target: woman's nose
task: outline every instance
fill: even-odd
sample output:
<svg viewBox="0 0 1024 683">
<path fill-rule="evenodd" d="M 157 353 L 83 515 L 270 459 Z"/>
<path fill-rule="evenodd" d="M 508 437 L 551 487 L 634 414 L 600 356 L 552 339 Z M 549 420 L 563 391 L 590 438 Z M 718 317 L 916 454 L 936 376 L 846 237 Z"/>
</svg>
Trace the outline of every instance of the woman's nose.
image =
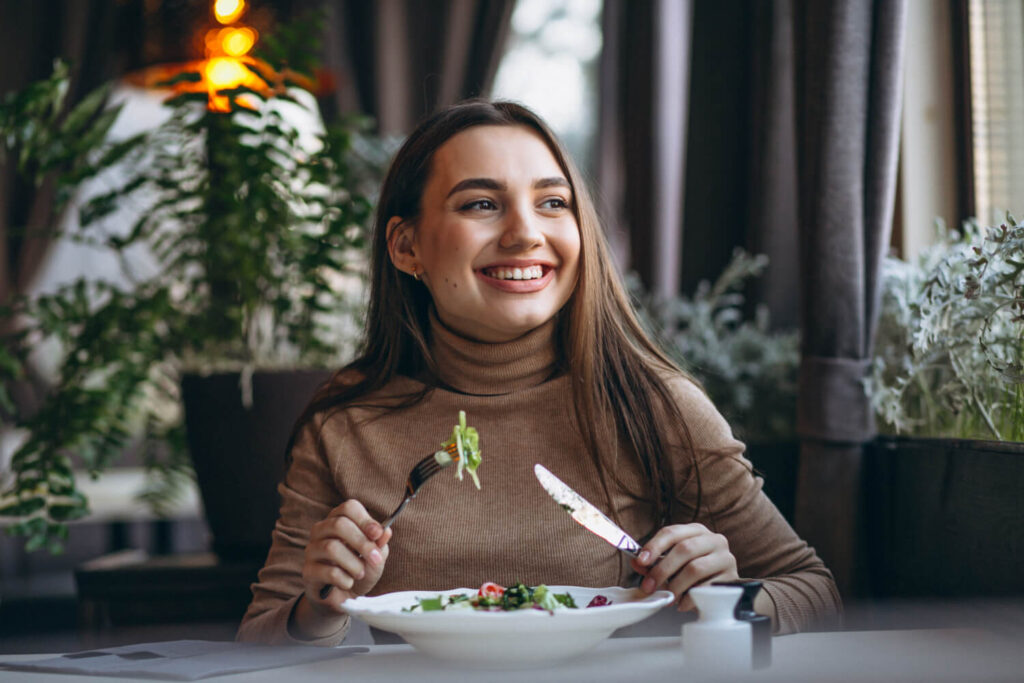
<svg viewBox="0 0 1024 683">
<path fill-rule="evenodd" d="M 504 249 L 526 250 L 541 245 L 545 239 L 537 218 L 532 211 L 520 208 L 514 208 L 507 211 L 503 232 L 499 241 L 499 246 Z"/>
</svg>

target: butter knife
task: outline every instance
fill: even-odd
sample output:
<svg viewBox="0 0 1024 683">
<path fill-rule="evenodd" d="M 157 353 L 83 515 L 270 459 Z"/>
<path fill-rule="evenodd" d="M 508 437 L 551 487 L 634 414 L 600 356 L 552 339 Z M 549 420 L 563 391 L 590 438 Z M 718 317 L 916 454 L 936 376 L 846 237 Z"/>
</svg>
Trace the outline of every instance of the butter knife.
<svg viewBox="0 0 1024 683">
<path fill-rule="evenodd" d="M 554 500 L 578 523 L 621 551 L 636 557 L 640 549 L 640 544 L 593 505 L 582 497 L 543 466 L 535 463 L 534 472 L 541 485 Z"/>
</svg>

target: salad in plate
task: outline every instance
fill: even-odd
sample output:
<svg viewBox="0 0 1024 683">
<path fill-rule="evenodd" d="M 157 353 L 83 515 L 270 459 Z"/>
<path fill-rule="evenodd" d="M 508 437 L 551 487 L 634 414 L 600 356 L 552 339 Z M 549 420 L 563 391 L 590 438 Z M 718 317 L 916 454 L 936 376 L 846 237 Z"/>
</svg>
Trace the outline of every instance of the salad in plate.
<svg viewBox="0 0 1024 683">
<path fill-rule="evenodd" d="M 543 584 L 531 587 L 519 582 L 507 588 L 493 582 L 484 582 L 475 595 L 459 594 L 443 595 L 427 598 L 417 598 L 417 603 L 401 610 L 404 612 L 458 610 L 468 609 L 491 612 L 505 612 L 531 609 L 544 610 L 552 613 L 557 609 L 578 609 L 577 604 L 570 593 L 555 593 Z M 596 595 L 586 607 L 598 607 L 612 604 L 604 595 Z"/>
</svg>

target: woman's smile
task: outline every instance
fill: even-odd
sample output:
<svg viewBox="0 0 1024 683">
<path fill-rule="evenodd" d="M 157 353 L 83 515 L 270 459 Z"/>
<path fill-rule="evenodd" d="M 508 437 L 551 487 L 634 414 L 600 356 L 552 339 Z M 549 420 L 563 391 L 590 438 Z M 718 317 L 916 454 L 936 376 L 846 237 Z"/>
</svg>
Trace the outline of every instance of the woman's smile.
<svg viewBox="0 0 1024 683">
<path fill-rule="evenodd" d="M 550 264 L 514 262 L 509 262 L 480 268 L 476 272 L 479 278 L 488 285 L 505 292 L 518 293 L 531 293 L 541 290 L 553 280 L 555 269 Z"/>
</svg>

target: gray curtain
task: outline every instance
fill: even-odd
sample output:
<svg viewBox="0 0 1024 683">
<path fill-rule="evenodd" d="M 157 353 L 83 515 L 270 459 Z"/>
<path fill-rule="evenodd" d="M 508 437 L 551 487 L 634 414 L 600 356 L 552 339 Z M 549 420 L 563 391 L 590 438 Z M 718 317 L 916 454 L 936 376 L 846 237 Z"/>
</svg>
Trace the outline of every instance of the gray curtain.
<svg viewBox="0 0 1024 683">
<path fill-rule="evenodd" d="M 439 108 L 468 97 L 486 95 L 495 75 L 509 29 L 514 0 L 345 0 L 327 3 L 326 63 L 337 75 L 336 91 L 324 107 L 326 117 L 348 113 L 362 113 L 374 117 L 381 133 L 397 135 L 408 133 L 421 118 Z"/>
<path fill-rule="evenodd" d="M 770 257 L 769 268 L 750 287 L 750 300 L 767 304 L 776 328 L 794 329 L 798 323 L 797 289 L 796 152 L 794 137 L 792 16 L 790 0 L 718 0 L 712 3 L 669 0 L 606 0 L 604 7 L 604 46 L 601 69 L 601 119 L 598 183 L 620 265 L 637 273 L 649 289 L 664 297 L 692 293 L 700 281 L 716 279 L 738 245 Z"/>
<path fill-rule="evenodd" d="M 683 274 L 684 237 L 682 231 L 687 162 L 691 27 L 695 10 L 691 0 L 605 0 L 603 15 L 604 44 L 601 61 L 597 192 L 610 232 L 609 238 L 621 268 L 637 273 L 650 291 L 662 296 L 678 295 Z"/>
<path fill-rule="evenodd" d="M 749 174 L 749 207 L 745 242 L 751 253 L 768 255 L 769 264 L 765 271 L 752 285 L 751 299 L 764 304 L 771 313 L 772 327 L 791 331 L 799 326 L 799 298 L 797 206 L 797 155 L 794 86 L 793 0 L 773 0 L 769 2 L 755 2 L 749 13 L 753 24 L 749 46 L 751 69 L 749 102 L 751 102 L 750 149 L 746 169 Z"/>
<path fill-rule="evenodd" d="M 833 571 L 844 594 L 855 595 L 863 591 L 865 556 L 859 537 L 862 526 L 862 448 L 876 435 L 873 417 L 861 383 L 869 367 L 878 312 L 880 263 L 889 243 L 895 191 L 901 96 L 905 0 L 800 0 L 794 3 L 799 200 L 800 288 L 802 342 L 797 423 L 801 449 L 796 511 L 796 529 L 815 547 Z"/>
</svg>

